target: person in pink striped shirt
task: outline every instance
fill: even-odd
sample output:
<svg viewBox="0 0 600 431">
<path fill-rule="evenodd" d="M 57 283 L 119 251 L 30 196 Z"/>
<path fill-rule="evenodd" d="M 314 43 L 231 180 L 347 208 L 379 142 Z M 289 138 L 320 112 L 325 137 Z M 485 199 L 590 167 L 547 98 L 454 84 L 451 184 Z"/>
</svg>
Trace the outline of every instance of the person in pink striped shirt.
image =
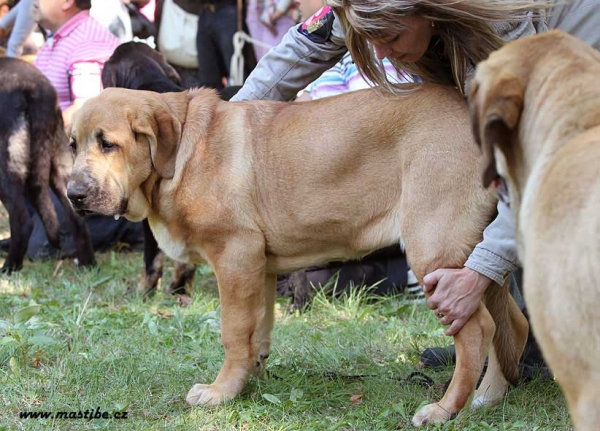
<svg viewBox="0 0 600 431">
<path fill-rule="evenodd" d="M 103 66 L 119 43 L 118 39 L 99 23 L 88 15 L 91 7 L 91 0 L 39 0 L 39 24 L 51 34 L 36 57 L 35 64 L 50 81 L 56 89 L 65 124 L 68 125 L 74 112 L 80 107 L 85 100 L 98 94 L 102 90 L 101 73 Z"/>
<path fill-rule="evenodd" d="M 51 82 L 56 89 L 66 128 L 69 125 L 73 114 L 87 99 L 95 96 L 102 90 L 101 73 L 103 66 L 119 44 L 119 40 L 105 27 L 89 15 L 92 0 L 39 0 L 39 14 L 38 23 L 51 34 L 38 53 L 34 64 Z M 85 217 L 86 223 L 90 232 L 94 251 L 106 250 L 118 243 L 127 243 L 133 246 L 141 240 L 141 225 L 123 219 L 115 220 L 111 217 L 93 214 Z M 35 252 L 37 256 L 52 255 L 56 252 L 42 236 L 38 241 L 41 245 Z M 58 216 L 64 227 L 64 213 Z M 68 253 L 68 248 L 64 247 L 60 253 Z M 61 227 L 61 233 L 69 234 Z M 42 223 L 36 218 L 34 224 Z M 40 230 L 34 226 L 34 232 Z"/>
</svg>

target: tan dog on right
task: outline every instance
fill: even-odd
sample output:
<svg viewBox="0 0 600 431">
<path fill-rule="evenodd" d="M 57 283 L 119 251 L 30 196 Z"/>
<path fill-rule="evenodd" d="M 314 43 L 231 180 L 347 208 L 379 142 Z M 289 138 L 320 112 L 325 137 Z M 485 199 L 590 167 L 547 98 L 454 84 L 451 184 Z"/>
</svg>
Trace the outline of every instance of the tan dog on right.
<svg viewBox="0 0 600 431">
<path fill-rule="evenodd" d="M 513 42 L 491 55 L 488 60 L 479 65 L 473 81 L 469 98 L 473 127 L 484 156 L 484 186 L 500 177 L 508 182 L 512 209 L 516 219 L 519 254 L 525 269 L 524 288 L 533 328 L 546 359 L 565 394 L 576 430 L 597 430 L 600 423 L 600 234 L 600 53 L 576 38 L 559 31 L 547 33 Z"/>
</svg>

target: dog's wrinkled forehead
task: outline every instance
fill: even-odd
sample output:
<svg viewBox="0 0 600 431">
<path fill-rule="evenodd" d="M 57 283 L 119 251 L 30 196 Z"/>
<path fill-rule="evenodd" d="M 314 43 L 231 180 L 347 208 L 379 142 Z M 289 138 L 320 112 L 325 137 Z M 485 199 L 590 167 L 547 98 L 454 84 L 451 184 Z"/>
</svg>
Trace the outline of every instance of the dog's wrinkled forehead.
<svg viewBox="0 0 600 431">
<path fill-rule="evenodd" d="M 131 115 L 136 111 L 137 99 L 128 94 L 121 91 L 114 91 L 122 89 L 114 89 L 110 88 L 104 90 L 97 96 L 86 101 L 80 109 L 76 112 L 71 129 L 71 136 L 78 140 L 85 140 L 94 137 L 100 130 L 104 133 L 130 131 Z"/>
<path fill-rule="evenodd" d="M 507 51 L 507 46 L 498 51 L 493 52 L 486 60 L 477 65 L 476 72 L 469 86 L 469 92 L 472 92 L 478 89 L 483 89 L 492 81 L 504 75 L 502 72 L 511 70 L 514 66 L 514 55 Z"/>
<path fill-rule="evenodd" d="M 527 76 L 548 58 L 564 59 L 571 54 L 572 49 L 569 39 L 573 38 L 560 30 L 553 30 L 552 31 L 529 37 L 522 38 L 509 42 L 499 50 L 492 52 L 486 60 L 478 64 L 475 78 L 478 83 L 484 83 L 504 73 L 510 72 L 514 74 L 527 75 Z"/>
</svg>

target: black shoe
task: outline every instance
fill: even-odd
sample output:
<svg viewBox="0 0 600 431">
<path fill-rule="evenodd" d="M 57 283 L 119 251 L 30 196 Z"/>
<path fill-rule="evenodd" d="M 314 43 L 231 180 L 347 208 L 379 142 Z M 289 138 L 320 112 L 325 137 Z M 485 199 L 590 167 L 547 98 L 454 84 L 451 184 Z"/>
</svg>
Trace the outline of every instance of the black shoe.
<svg viewBox="0 0 600 431">
<path fill-rule="evenodd" d="M 536 379 L 545 380 L 553 380 L 554 377 L 552 372 L 545 362 L 541 353 L 536 343 L 535 349 L 530 345 L 528 345 L 519 363 L 519 378 L 523 381 L 527 382 Z"/>
<path fill-rule="evenodd" d="M 455 364 L 456 360 L 456 353 L 454 344 L 446 347 L 440 347 L 428 348 L 424 350 L 420 357 L 420 361 L 423 366 L 427 368 L 444 367 Z"/>
<path fill-rule="evenodd" d="M 551 370 L 545 364 L 541 365 L 532 365 L 523 363 L 519 363 L 519 379 L 524 382 L 528 382 L 537 379 L 544 381 L 550 381 L 554 379 L 554 376 Z"/>
<path fill-rule="evenodd" d="M 526 352 L 527 354 L 522 357 L 519 363 L 519 379 L 526 382 L 534 379 L 549 380 L 553 380 L 553 374 L 542 358 L 538 351 L 531 350 Z M 456 360 L 456 353 L 454 345 L 444 347 L 427 348 L 423 352 L 420 359 L 421 364 L 426 368 L 446 367 L 455 364 Z"/>
</svg>

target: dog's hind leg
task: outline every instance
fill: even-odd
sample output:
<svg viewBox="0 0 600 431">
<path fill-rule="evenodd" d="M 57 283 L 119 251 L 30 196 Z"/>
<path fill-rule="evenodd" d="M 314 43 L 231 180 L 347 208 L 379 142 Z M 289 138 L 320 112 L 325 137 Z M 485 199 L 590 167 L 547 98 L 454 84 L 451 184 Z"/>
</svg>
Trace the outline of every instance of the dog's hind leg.
<svg viewBox="0 0 600 431">
<path fill-rule="evenodd" d="M 27 208 L 25 199 L 26 193 L 26 183 L 30 173 L 31 150 L 30 145 L 30 132 L 26 118 L 22 115 L 15 117 L 11 114 L 6 114 L 0 118 L 0 197 L 9 215 L 9 220 L 11 235 L 8 254 L 1 271 L 9 273 L 21 269 L 28 245 L 28 241 L 33 229 L 33 224 Z M 3 97 L 3 102 L 8 106 L 14 105 L 18 107 L 20 98 L 10 98 L 16 94 L 9 94 L 7 99 Z"/>
<path fill-rule="evenodd" d="M 268 274 L 265 278 L 264 290 L 265 306 L 265 316 L 257 330 L 257 336 L 260 341 L 260 348 L 259 361 L 256 362 L 257 368 L 254 374 L 259 374 L 265 367 L 270 352 L 271 334 L 274 323 L 274 312 L 277 289 L 277 277 L 273 274 Z"/>
<path fill-rule="evenodd" d="M 218 281 L 221 306 L 222 340 L 225 351 L 225 361 L 215 381 L 211 385 L 199 384 L 193 385 L 185 400 L 192 405 L 217 405 L 235 397 L 241 392 L 250 375 L 256 371 L 260 356 L 266 346 L 265 333 L 271 326 L 271 311 L 267 311 L 267 303 L 272 301 L 266 298 L 265 279 L 266 275 L 265 270 L 266 260 L 264 252 L 264 243 L 262 238 L 250 237 L 249 232 L 243 239 L 230 241 L 226 246 L 221 244 L 204 248 L 207 259 L 213 266 Z"/>
<path fill-rule="evenodd" d="M 465 212 L 450 214 L 461 207 L 455 202 L 449 205 L 449 197 L 441 194 L 431 197 L 432 191 L 425 190 L 421 196 L 417 195 L 407 196 L 405 205 L 406 213 L 401 230 L 406 247 L 407 258 L 421 284 L 424 276 L 437 268 L 458 268 L 465 262 L 468 255 L 478 240 L 477 232 L 483 231 L 488 211 L 492 210 L 494 202 L 490 201 L 485 211 Z M 415 426 L 419 426 L 434 423 L 443 423 L 451 419 L 468 405 L 483 370 L 484 363 L 496 331 L 494 320 L 482 300 L 477 309 L 454 338 L 456 353 L 456 365 L 451 383 L 440 401 L 425 406 L 415 414 L 412 421 Z M 426 217 L 422 216 L 424 202 L 432 202 Z M 421 200 L 420 204 L 413 204 L 410 198 Z M 473 204 L 466 202 L 464 207 L 472 209 Z M 421 208 L 418 216 L 414 212 L 414 208 Z M 466 190 L 462 195 L 469 196 Z"/>
<path fill-rule="evenodd" d="M 451 419 L 467 405 L 475 388 L 482 371 L 487 353 L 492 344 L 495 328 L 494 321 L 482 302 L 479 307 L 454 338 L 456 350 L 456 364 L 454 374 L 447 391 L 439 402 L 430 404 L 424 407 L 415 414 L 412 421 L 415 426 L 420 426 L 433 423 L 443 423 Z"/>
<path fill-rule="evenodd" d="M 510 384 L 516 385 L 518 377 L 518 361 L 523 352 L 528 337 L 529 323 L 510 294 L 507 286 L 492 285 L 486 290 L 485 303 L 498 328 L 503 327 L 504 331 L 496 331 L 493 342 L 493 347 L 489 350 L 488 366 L 485 376 L 475 394 L 472 405 L 473 408 L 492 405 L 503 398 Z"/>
<path fill-rule="evenodd" d="M 25 193 L 23 184 L 13 178 L 6 172 L 0 170 L 0 199 L 4 205 L 9 215 L 10 231 L 11 235 L 8 255 L 0 272 L 6 273 L 10 273 L 21 269 L 26 252 L 29 238 L 33 229 L 33 223 L 27 209 L 24 197 Z"/>
</svg>

